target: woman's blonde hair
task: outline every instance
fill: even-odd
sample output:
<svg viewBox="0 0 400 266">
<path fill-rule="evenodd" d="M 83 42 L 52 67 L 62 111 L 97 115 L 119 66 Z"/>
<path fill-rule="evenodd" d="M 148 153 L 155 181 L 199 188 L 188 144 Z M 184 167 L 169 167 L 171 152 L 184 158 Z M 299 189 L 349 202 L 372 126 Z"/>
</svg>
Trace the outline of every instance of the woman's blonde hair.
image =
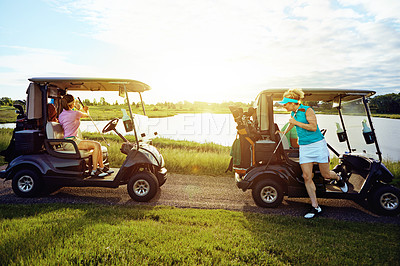
<svg viewBox="0 0 400 266">
<path fill-rule="evenodd" d="M 285 98 L 288 98 L 298 100 L 300 100 L 304 98 L 304 91 L 303 93 L 302 89 L 296 88 L 294 89 L 290 89 L 283 94 L 284 99 Z"/>
<path fill-rule="evenodd" d="M 66 94 L 61 100 L 61 105 L 64 110 L 68 110 L 71 109 L 72 105 L 74 102 L 74 97 L 72 95 Z"/>
</svg>

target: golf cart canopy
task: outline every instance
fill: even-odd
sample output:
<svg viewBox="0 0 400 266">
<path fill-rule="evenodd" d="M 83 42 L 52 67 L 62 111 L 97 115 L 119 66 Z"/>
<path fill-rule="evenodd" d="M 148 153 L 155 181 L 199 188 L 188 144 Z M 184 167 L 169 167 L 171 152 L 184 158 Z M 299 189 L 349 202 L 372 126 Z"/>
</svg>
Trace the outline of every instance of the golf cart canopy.
<svg viewBox="0 0 400 266">
<path fill-rule="evenodd" d="M 340 98 L 342 102 L 347 102 L 359 99 L 365 97 L 367 98 L 375 94 L 375 91 L 368 90 L 346 89 L 324 88 L 301 88 L 305 94 L 303 101 L 319 101 L 339 103 Z M 258 97 L 264 94 L 272 95 L 273 101 L 281 101 L 283 97 L 284 92 L 288 90 L 287 88 L 276 88 L 272 89 L 268 89 L 261 92 Z"/>
<path fill-rule="evenodd" d="M 50 87 L 56 87 L 61 89 L 81 91 L 124 91 L 124 86 L 128 92 L 142 92 L 152 89 L 149 85 L 135 80 L 127 79 L 98 78 L 76 78 L 64 77 L 60 78 L 54 77 L 42 77 L 38 78 L 30 78 L 29 81 L 38 84 L 43 85 L 47 85 Z"/>
</svg>

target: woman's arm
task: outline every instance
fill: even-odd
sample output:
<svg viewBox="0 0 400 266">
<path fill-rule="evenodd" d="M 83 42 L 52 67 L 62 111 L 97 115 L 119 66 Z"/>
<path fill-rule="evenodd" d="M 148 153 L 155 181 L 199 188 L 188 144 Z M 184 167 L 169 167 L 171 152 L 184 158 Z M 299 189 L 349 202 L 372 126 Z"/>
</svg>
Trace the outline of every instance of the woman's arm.
<svg viewBox="0 0 400 266">
<path fill-rule="evenodd" d="M 315 132 L 317 129 L 317 121 L 316 116 L 312 108 L 308 108 L 306 112 L 306 118 L 309 124 L 307 124 L 299 122 L 292 117 L 289 120 L 290 123 L 294 125 L 296 125 L 304 129 Z"/>
<path fill-rule="evenodd" d="M 88 117 L 89 115 L 88 106 L 84 106 L 83 109 L 83 111 L 77 111 L 81 113 L 81 117 Z"/>
</svg>

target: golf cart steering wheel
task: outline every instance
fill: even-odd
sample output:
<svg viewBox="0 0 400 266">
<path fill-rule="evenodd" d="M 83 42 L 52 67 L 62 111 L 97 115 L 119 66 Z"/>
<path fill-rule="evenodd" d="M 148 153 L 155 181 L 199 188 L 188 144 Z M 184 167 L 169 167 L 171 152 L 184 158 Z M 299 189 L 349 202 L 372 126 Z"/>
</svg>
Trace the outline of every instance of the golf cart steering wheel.
<svg viewBox="0 0 400 266">
<path fill-rule="evenodd" d="M 102 133 L 106 133 L 110 131 L 115 129 L 119 120 L 118 118 L 115 118 L 113 119 L 105 125 L 105 126 L 102 131 Z"/>
</svg>

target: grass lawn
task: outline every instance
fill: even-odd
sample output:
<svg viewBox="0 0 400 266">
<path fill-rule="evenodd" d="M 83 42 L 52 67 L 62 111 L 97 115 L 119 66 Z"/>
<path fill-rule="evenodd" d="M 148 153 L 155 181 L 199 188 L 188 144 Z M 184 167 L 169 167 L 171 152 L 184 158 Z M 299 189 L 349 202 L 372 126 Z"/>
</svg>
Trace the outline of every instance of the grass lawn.
<svg viewBox="0 0 400 266">
<path fill-rule="evenodd" d="M 15 112 L 16 109 L 14 107 L 10 106 L 0 106 L 0 123 L 15 123 L 16 121 L 17 115 Z"/>
<path fill-rule="evenodd" d="M 347 222 L 320 218 L 311 221 L 299 218 L 220 210 L 182 209 L 167 207 L 84 205 L 44 204 L 34 205 L 0 205 L 0 263 L 6 265 L 95 265 L 99 264 L 116 265 L 160 264 L 164 265 L 179 264 L 195 265 L 199 264 L 216 265 L 285 265 L 289 264 L 356 265 L 400 265 L 400 227 L 392 225 Z"/>
</svg>

